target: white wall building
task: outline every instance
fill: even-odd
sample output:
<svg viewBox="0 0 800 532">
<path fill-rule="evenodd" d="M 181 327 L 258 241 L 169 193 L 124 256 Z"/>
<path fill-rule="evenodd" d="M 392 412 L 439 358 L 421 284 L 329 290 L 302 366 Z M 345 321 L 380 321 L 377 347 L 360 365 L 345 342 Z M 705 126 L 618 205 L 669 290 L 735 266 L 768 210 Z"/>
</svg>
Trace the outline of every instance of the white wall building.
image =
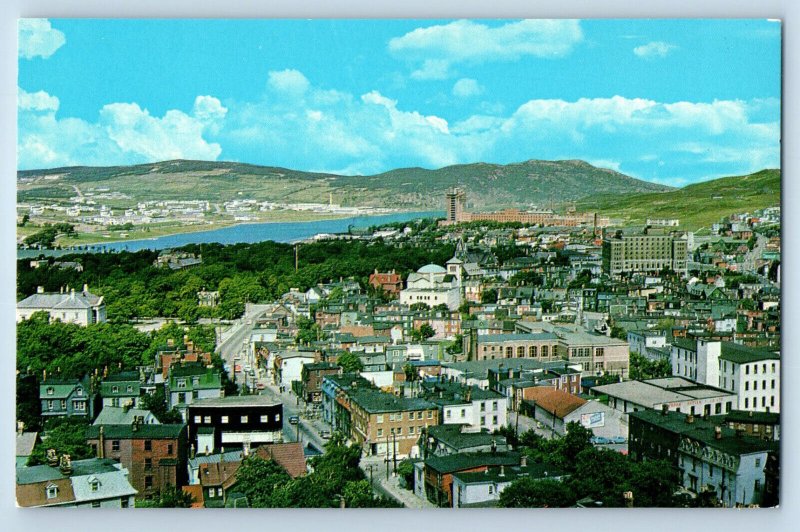
<svg viewBox="0 0 800 532">
<path fill-rule="evenodd" d="M 441 304 L 446 304 L 450 310 L 457 310 L 461 303 L 461 292 L 458 279 L 455 275 L 448 273 L 446 269 L 437 265 L 429 264 L 409 275 L 405 289 L 400 291 L 400 303 L 408 306 L 418 303 L 424 303 L 430 307 L 434 307 Z"/>
<path fill-rule="evenodd" d="M 106 322 L 106 311 L 103 297 L 92 294 L 88 291 L 88 286 L 84 284 L 83 291 L 77 292 L 73 289 L 68 292 L 56 293 L 45 293 L 43 287 L 38 287 L 37 293 L 30 296 L 18 302 L 16 308 L 16 321 L 18 322 L 28 319 L 36 312 L 45 312 L 49 314 L 51 320 L 59 320 L 66 323 L 74 323 L 84 326 L 96 323 Z"/>
</svg>

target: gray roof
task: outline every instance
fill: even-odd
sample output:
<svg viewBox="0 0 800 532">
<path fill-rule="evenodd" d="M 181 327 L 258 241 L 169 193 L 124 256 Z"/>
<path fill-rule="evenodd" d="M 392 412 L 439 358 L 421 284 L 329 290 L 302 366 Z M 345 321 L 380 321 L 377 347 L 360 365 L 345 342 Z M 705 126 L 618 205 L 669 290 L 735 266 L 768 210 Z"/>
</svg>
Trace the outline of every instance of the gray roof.
<svg viewBox="0 0 800 532">
<path fill-rule="evenodd" d="M 246 395 L 242 396 L 233 396 L 196 400 L 191 403 L 190 408 L 195 407 L 218 407 L 241 406 L 272 406 L 281 405 L 282 403 L 264 395 Z"/>
<path fill-rule="evenodd" d="M 374 413 L 421 410 L 432 409 L 437 408 L 434 404 L 428 401 L 421 399 L 400 397 L 375 390 L 369 390 L 357 389 L 350 391 L 351 400 L 369 413 Z"/>
<path fill-rule="evenodd" d="M 127 470 L 121 468 L 121 464 L 117 470 L 104 472 L 94 473 L 83 476 L 72 475 L 71 482 L 76 502 L 88 501 L 129 496 L 135 495 L 138 491 L 133 488 L 128 479 Z M 92 490 L 92 483 L 96 481 L 98 484 L 97 492 Z"/>
<path fill-rule="evenodd" d="M 496 371 L 502 366 L 506 370 L 511 368 L 516 369 L 546 369 L 550 367 L 564 367 L 564 361 L 546 362 L 530 359 L 521 358 L 517 359 L 502 359 L 475 361 L 447 363 L 442 364 L 442 368 L 448 368 L 465 373 L 469 376 L 480 378 L 488 378 L 488 370 L 492 369 Z"/>
<path fill-rule="evenodd" d="M 223 453 L 211 454 L 207 455 L 203 454 L 197 454 L 195 457 L 188 460 L 189 467 L 192 469 L 199 469 L 200 465 L 204 464 L 217 463 L 221 462 L 223 457 L 225 462 L 232 462 L 241 461 L 243 458 L 243 451 L 239 450 L 231 451 Z"/>
<path fill-rule="evenodd" d="M 450 447 L 459 450 L 477 447 L 491 446 L 493 442 L 499 446 L 506 445 L 506 437 L 499 435 L 492 435 L 485 429 L 479 432 L 466 432 L 462 431 L 463 425 L 459 424 L 446 424 L 444 425 L 437 425 L 428 427 L 428 435 L 440 441 Z"/>
<path fill-rule="evenodd" d="M 16 456 L 21 457 L 25 457 L 30 456 L 32 452 L 39 434 L 36 432 L 24 432 L 22 433 L 17 433 L 16 438 Z"/>
<path fill-rule="evenodd" d="M 706 398 L 736 396 L 730 392 L 709 386 L 703 385 L 678 377 L 669 377 L 661 379 L 654 379 L 646 381 L 629 381 L 599 386 L 592 388 L 593 393 L 604 394 L 650 408 L 655 408 L 659 405 L 664 403 L 681 402 Z"/>
<path fill-rule="evenodd" d="M 42 309 L 81 309 L 90 308 L 99 305 L 102 301 L 102 297 L 92 294 L 88 292 L 52 293 L 36 293 L 22 300 L 17 303 L 17 308 Z"/>
<path fill-rule="evenodd" d="M 16 472 L 17 484 L 29 484 L 52 480 L 67 478 L 67 476 L 63 475 L 58 467 L 52 467 L 48 465 L 40 465 L 36 466 L 17 468 Z M 106 459 L 93 458 L 89 459 L 73 461 L 72 464 L 73 471 L 71 476 L 81 476 L 119 471 L 119 463 L 111 459 Z"/>
<path fill-rule="evenodd" d="M 136 417 L 142 417 L 146 419 L 150 417 L 154 420 L 152 424 L 158 424 L 159 422 L 152 414 L 149 410 L 132 408 L 127 410 L 123 407 L 104 406 L 92 425 L 105 425 L 128 424 L 132 424 Z"/>
<path fill-rule="evenodd" d="M 542 332 L 540 333 L 514 333 L 500 334 L 478 335 L 478 342 L 481 343 L 488 342 L 523 341 L 537 341 L 558 340 L 558 337 L 554 333 Z"/>
</svg>

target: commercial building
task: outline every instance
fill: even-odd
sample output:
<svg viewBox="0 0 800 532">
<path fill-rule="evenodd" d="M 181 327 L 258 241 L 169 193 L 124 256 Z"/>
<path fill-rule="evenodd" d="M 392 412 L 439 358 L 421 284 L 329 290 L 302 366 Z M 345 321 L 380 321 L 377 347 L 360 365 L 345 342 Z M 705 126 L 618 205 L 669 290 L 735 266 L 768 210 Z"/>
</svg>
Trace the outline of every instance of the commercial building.
<svg viewBox="0 0 800 532">
<path fill-rule="evenodd" d="M 687 271 L 687 256 L 688 250 L 686 233 L 676 232 L 668 232 L 661 228 L 648 227 L 641 234 L 625 234 L 621 231 L 617 231 L 603 240 L 602 253 L 603 272 L 614 277 L 624 274 L 657 272 L 665 268 L 669 268 L 677 273 L 685 275 Z"/>
<path fill-rule="evenodd" d="M 591 391 L 593 395 L 608 395 L 608 406 L 627 414 L 645 409 L 660 410 L 666 405 L 669 410 L 696 415 L 719 415 L 733 410 L 737 400 L 736 395 L 731 392 L 678 377 L 669 377 L 642 381 L 629 381 L 593 387 Z"/>
<path fill-rule="evenodd" d="M 224 447 L 248 449 L 261 444 L 282 441 L 281 433 L 283 426 L 283 404 L 265 396 L 257 395 L 250 395 L 201 400 L 196 401 L 190 405 L 187 418 L 189 427 L 189 440 L 198 452 L 203 453 L 207 449 L 211 452 Z"/>
</svg>

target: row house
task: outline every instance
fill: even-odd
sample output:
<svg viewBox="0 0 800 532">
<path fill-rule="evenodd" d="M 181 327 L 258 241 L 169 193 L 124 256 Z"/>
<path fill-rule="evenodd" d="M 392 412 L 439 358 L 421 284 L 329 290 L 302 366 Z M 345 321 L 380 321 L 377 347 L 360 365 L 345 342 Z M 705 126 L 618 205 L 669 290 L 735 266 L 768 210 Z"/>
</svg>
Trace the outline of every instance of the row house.
<svg viewBox="0 0 800 532">
<path fill-rule="evenodd" d="M 439 409 L 434 403 L 421 399 L 400 397 L 375 390 L 352 389 L 349 393 L 352 423 L 351 428 L 351 439 L 362 446 L 367 454 L 377 456 L 405 457 L 411 455 L 419 436 L 429 426 L 439 424 Z"/>
<path fill-rule="evenodd" d="M 39 392 L 41 407 L 41 416 L 46 417 L 69 417 L 73 416 L 93 420 L 96 414 L 98 397 L 90 377 L 86 376 L 82 379 L 63 380 L 59 379 L 46 379 L 40 383 Z"/>
</svg>

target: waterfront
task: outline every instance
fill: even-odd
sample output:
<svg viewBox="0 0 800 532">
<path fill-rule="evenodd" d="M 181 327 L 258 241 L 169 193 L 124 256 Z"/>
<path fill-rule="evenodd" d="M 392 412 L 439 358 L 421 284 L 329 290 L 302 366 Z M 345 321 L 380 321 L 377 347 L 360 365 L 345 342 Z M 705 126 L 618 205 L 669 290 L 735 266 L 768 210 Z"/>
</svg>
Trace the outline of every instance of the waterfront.
<svg viewBox="0 0 800 532">
<path fill-rule="evenodd" d="M 305 222 L 273 222 L 242 224 L 206 231 L 175 234 L 148 239 L 104 243 L 85 246 L 81 249 L 57 250 L 18 250 L 17 255 L 20 259 L 42 256 L 58 256 L 75 253 L 98 252 L 136 251 L 144 249 L 157 250 L 175 248 L 195 243 L 220 243 L 224 244 L 245 243 L 252 243 L 270 240 L 278 242 L 293 242 L 307 239 L 319 234 L 346 233 L 351 227 L 363 228 L 397 222 L 442 216 L 441 211 L 414 211 L 375 216 L 365 216 Z"/>
</svg>

